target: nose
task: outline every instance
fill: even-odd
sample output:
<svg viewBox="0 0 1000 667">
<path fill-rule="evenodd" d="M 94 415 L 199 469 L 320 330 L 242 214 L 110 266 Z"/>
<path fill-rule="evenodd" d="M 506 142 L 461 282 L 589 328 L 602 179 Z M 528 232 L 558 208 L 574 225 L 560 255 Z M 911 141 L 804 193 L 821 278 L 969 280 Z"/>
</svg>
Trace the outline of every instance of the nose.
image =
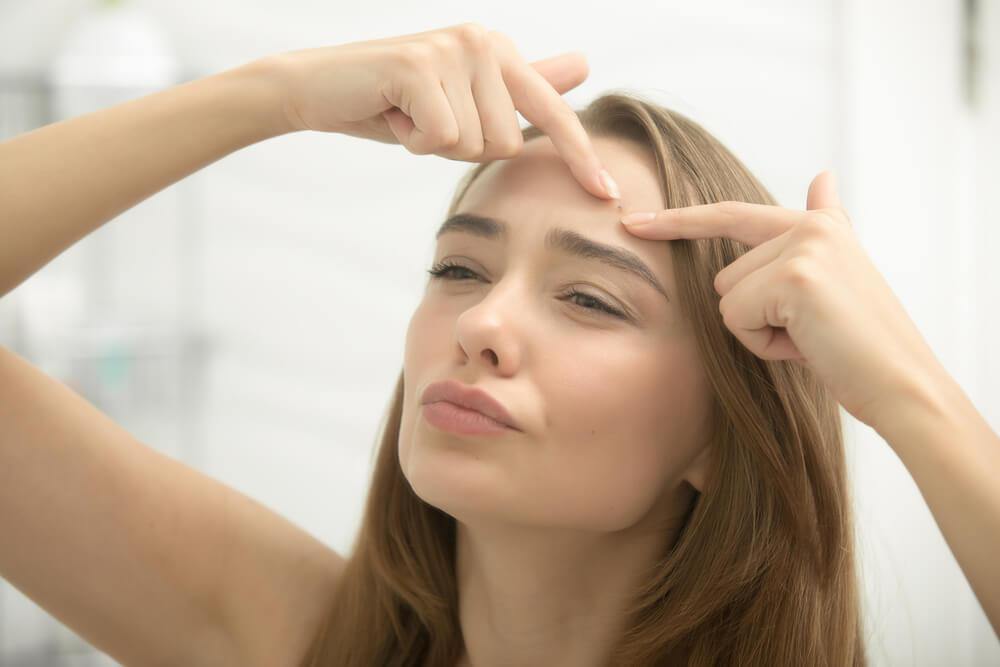
<svg viewBox="0 0 1000 667">
<path fill-rule="evenodd" d="M 521 318 L 517 315 L 524 310 L 522 297 L 517 294 L 512 282 L 505 286 L 495 285 L 482 300 L 468 308 L 458 316 L 456 323 L 456 334 L 459 344 L 469 359 L 479 359 L 491 369 L 509 373 L 515 368 L 519 358 L 519 338 L 518 323 Z"/>
</svg>

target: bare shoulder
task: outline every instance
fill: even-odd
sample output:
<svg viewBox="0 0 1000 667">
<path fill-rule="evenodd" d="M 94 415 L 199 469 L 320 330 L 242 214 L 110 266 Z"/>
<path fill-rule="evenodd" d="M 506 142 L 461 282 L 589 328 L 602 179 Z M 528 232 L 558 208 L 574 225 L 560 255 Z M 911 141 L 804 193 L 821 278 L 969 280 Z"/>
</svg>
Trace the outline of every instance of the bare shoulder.
<svg viewBox="0 0 1000 667">
<path fill-rule="evenodd" d="M 296 665 L 305 654 L 324 617 L 345 564 L 345 558 L 302 528 L 249 497 L 233 490 L 229 500 L 227 544 L 220 593 L 221 612 L 241 665 Z"/>
</svg>

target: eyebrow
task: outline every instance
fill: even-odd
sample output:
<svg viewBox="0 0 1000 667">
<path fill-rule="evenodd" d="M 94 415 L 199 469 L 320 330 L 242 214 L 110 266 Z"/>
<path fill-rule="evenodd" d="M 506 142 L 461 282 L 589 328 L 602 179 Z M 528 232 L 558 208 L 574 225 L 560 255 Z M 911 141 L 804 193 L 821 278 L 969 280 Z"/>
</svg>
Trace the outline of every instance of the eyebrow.
<svg viewBox="0 0 1000 667">
<path fill-rule="evenodd" d="M 562 251 L 581 258 L 595 260 L 631 274 L 645 282 L 657 291 L 669 302 L 670 298 L 663 286 L 647 265 L 634 253 L 622 247 L 604 244 L 589 238 L 569 229 L 556 227 L 549 230 L 545 237 L 544 244 L 547 249 Z M 436 240 L 446 233 L 462 232 L 493 240 L 506 238 L 508 226 L 503 220 L 470 213 L 459 213 L 445 220 L 435 235 Z"/>
</svg>

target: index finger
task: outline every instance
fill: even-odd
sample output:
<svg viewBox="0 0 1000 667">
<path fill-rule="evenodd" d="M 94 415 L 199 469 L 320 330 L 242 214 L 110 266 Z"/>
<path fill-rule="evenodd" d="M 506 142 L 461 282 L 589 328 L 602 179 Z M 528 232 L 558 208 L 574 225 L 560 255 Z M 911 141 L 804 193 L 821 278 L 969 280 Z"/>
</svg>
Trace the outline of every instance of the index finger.
<svg viewBox="0 0 1000 667">
<path fill-rule="evenodd" d="M 634 225 L 623 224 L 628 231 L 643 238 L 661 240 L 723 237 L 742 242 L 753 247 L 778 236 L 803 220 L 807 212 L 771 205 L 732 201 L 690 206 L 656 211 L 654 219 Z"/>
<path fill-rule="evenodd" d="M 620 198 L 618 194 L 608 192 L 600 176 L 603 166 L 594 149 L 589 136 L 583 127 L 577 115 L 543 73 L 555 80 L 573 82 L 586 77 L 586 71 L 580 72 L 580 61 L 572 56 L 539 61 L 539 69 L 523 61 L 506 39 L 501 39 L 501 69 L 515 108 L 531 123 L 543 131 L 551 140 L 556 150 L 568 165 L 574 176 L 588 192 L 600 198 L 609 199 Z"/>
</svg>

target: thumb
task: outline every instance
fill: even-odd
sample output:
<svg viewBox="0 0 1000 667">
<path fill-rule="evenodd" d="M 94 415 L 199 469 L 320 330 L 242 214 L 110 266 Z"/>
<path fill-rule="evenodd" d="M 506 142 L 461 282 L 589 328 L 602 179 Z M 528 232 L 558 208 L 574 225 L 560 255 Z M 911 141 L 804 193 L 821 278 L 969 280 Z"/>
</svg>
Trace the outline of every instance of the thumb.
<svg viewBox="0 0 1000 667">
<path fill-rule="evenodd" d="M 808 189 L 806 209 L 809 210 L 825 208 L 838 208 L 842 206 L 836 191 L 836 180 L 831 170 L 824 170 L 813 179 Z"/>
<path fill-rule="evenodd" d="M 589 68 L 585 55 L 579 52 L 570 52 L 529 63 L 537 71 L 561 94 L 578 86 L 589 76 Z"/>
</svg>

